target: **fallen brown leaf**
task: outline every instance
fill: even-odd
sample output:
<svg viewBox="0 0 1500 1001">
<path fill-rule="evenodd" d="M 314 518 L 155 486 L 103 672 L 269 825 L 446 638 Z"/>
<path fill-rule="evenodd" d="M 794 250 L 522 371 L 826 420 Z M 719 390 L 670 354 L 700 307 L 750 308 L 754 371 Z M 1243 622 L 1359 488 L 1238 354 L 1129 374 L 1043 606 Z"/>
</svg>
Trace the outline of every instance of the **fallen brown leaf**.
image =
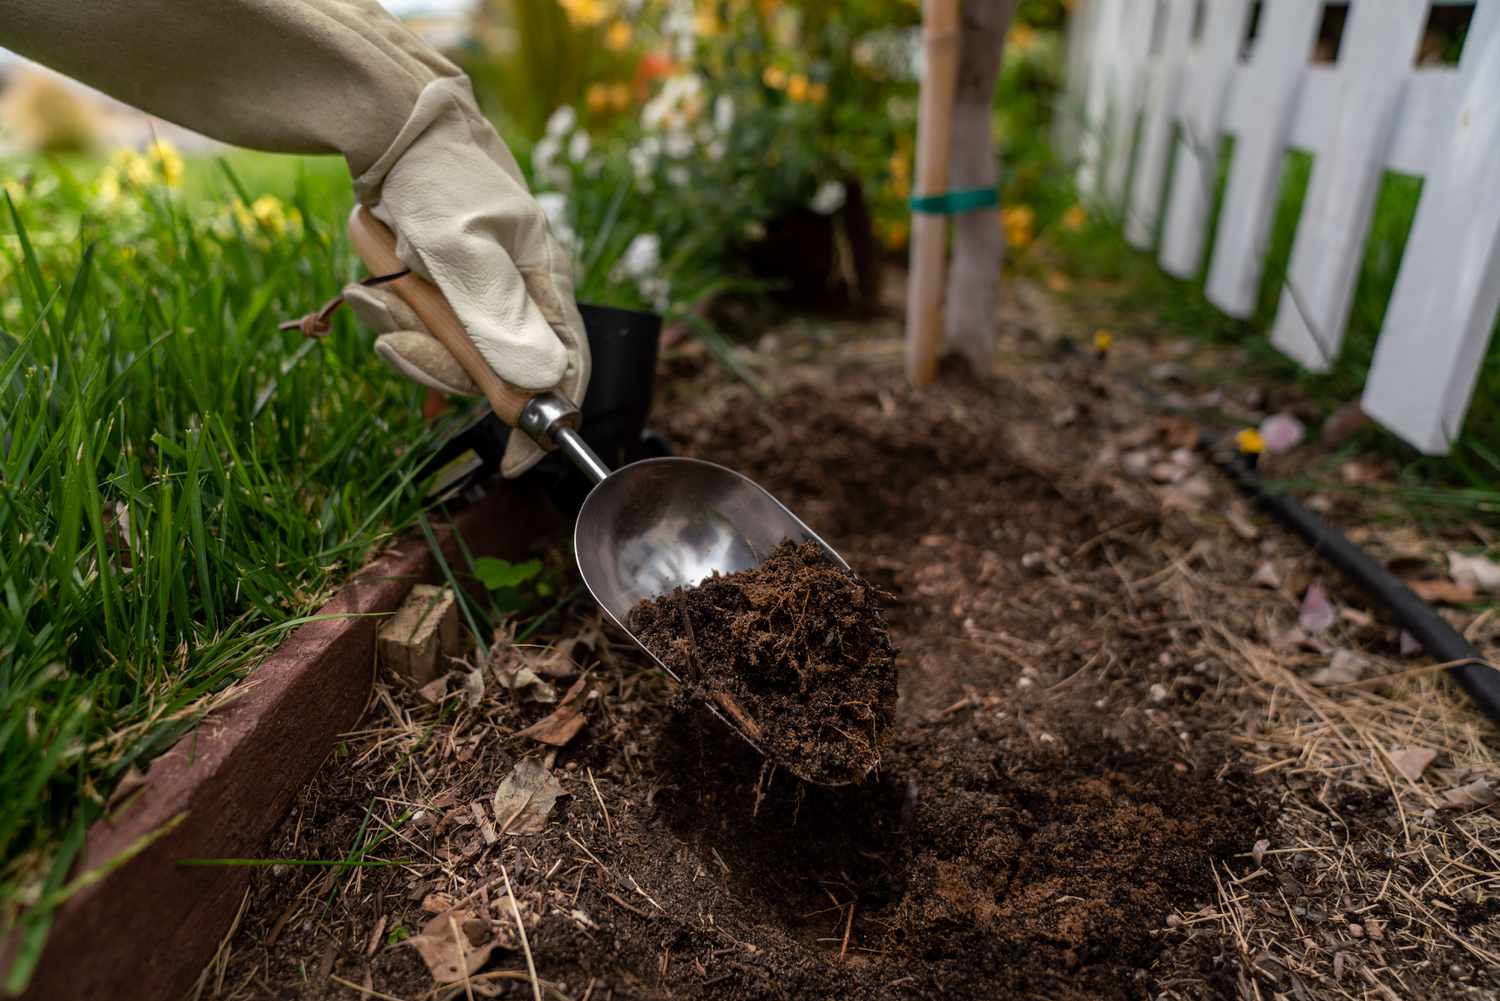
<svg viewBox="0 0 1500 1001">
<path fill-rule="evenodd" d="M 560 783 L 552 772 L 536 761 L 524 759 L 519 761 L 494 794 L 492 806 L 502 834 L 528 835 L 541 833 L 545 828 L 547 819 L 559 798 L 565 794 Z"/>
<path fill-rule="evenodd" d="M 1406 580 L 1406 585 L 1422 600 L 1433 603 L 1457 605 L 1472 602 L 1476 596 L 1473 588 L 1447 579 Z"/>
<path fill-rule="evenodd" d="M 1438 752 L 1433 749 L 1422 747 L 1408 747 L 1389 752 L 1387 756 L 1397 771 L 1409 780 L 1415 782 L 1436 757 Z"/>
<path fill-rule="evenodd" d="M 468 909 L 455 909 L 437 914 L 423 926 L 421 933 L 406 940 L 406 944 L 416 949 L 426 965 L 434 981 L 440 985 L 461 982 L 476 972 L 487 962 L 493 950 L 505 944 L 501 936 L 490 937 L 491 923 Z"/>
<path fill-rule="evenodd" d="M 1367 661 L 1359 655 L 1344 649 L 1337 649 L 1333 654 L 1328 665 L 1314 672 L 1309 678 L 1312 683 L 1322 686 L 1349 684 L 1359 680 L 1363 675 L 1367 666 Z"/>
<path fill-rule="evenodd" d="M 541 720 L 517 732 L 517 736 L 528 737 L 552 746 L 564 746 L 574 738 L 587 722 L 586 716 L 572 704 L 582 690 L 587 676 L 580 676 L 563 698 L 557 709 Z"/>
<path fill-rule="evenodd" d="M 1500 797 L 1487 778 L 1481 777 L 1461 786 L 1449 790 L 1444 794 L 1445 806 L 1452 808 L 1460 808 L 1464 809 L 1482 807 L 1495 803 Z"/>
<path fill-rule="evenodd" d="M 1447 555 L 1450 575 L 1456 584 L 1470 588 L 1475 592 L 1490 593 L 1500 593 L 1500 564 L 1481 555 L 1468 555 L 1451 550 Z"/>
</svg>

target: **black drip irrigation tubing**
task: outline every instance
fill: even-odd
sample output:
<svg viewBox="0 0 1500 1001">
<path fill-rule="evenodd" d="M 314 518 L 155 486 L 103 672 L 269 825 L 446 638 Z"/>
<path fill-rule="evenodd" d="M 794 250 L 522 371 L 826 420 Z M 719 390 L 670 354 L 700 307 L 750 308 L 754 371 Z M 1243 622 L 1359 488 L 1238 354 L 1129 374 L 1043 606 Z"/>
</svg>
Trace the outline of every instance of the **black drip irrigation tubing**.
<svg viewBox="0 0 1500 1001">
<path fill-rule="evenodd" d="M 1241 491 L 1312 545 L 1315 551 L 1356 583 L 1438 662 L 1451 664 L 1446 671 L 1487 717 L 1500 726 L 1500 672 L 1484 660 L 1479 651 L 1426 603 L 1370 555 L 1288 493 L 1270 488 L 1244 459 L 1211 446 L 1204 449 L 1209 458 Z M 1200 433 L 1200 441 L 1207 442 L 1211 439 Z"/>
</svg>

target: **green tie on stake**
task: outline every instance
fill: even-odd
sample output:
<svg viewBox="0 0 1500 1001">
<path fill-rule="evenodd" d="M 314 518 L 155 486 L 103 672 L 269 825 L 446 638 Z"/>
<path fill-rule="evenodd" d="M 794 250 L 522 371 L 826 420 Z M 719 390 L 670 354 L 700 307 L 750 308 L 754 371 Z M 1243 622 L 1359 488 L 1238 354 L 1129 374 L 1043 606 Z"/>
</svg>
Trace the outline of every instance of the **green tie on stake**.
<svg viewBox="0 0 1500 1001">
<path fill-rule="evenodd" d="M 909 207 L 914 214 L 946 215 L 957 215 L 980 210 L 998 207 L 999 203 L 998 190 L 994 187 L 986 187 L 947 192 L 940 194 L 921 196 L 913 196 L 909 201 Z"/>
<path fill-rule="evenodd" d="M 925 70 L 920 89 L 906 334 L 906 371 L 911 384 L 920 387 L 930 384 L 936 376 L 936 355 L 941 339 L 947 220 L 947 212 L 922 211 L 915 203 L 947 199 L 951 133 L 959 58 L 959 0 L 923 0 Z"/>
</svg>

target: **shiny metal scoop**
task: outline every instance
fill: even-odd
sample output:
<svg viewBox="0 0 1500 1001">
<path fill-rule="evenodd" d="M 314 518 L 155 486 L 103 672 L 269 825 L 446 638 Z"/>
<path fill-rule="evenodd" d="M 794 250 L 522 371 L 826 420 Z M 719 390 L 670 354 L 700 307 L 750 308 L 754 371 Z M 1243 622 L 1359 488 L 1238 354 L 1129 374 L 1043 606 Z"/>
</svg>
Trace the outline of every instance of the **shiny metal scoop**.
<svg viewBox="0 0 1500 1001">
<path fill-rule="evenodd" d="M 716 573 L 727 574 L 756 567 L 784 540 L 817 542 L 829 559 L 848 570 L 847 564 L 818 535 L 764 489 L 739 473 L 709 462 L 685 458 L 658 458 L 639 461 L 599 479 L 583 504 L 573 533 L 579 571 L 594 598 L 612 619 L 628 633 L 628 613 L 643 600 L 666 594 L 678 587 L 695 585 Z"/>
<path fill-rule="evenodd" d="M 481 355 L 439 289 L 407 269 L 396 253 L 396 239 L 387 227 L 361 206 L 355 209 L 349 222 L 350 241 L 370 269 L 414 310 L 433 336 L 456 358 L 505 424 L 521 430 L 545 450 L 560 449 L 595 485 L 583 504 L 575 529 L 575 552 L 585 584 L 606 613 L 674 679 L 682 681 L 627 628 L 629 611 L 642 600 L 662 595 L 679 586 L 696 585 L 716 571 L 722 574 L 754 568 L 783 540 L 816 542 L 831 560 L 847 570 L 847 564 L 824 541 L 766 491 L 738 473 L 711 463 L 683 458 L 648 459 L 612 472 L 577 434 L 581 416 L 575 404 L 556 391 L 538 393 L 503 382 Z M 760 750 L 748 730 L 710 703 L 709 708 Z M 784 763 L 799 775 L 795 762 Z"/>
</svg>

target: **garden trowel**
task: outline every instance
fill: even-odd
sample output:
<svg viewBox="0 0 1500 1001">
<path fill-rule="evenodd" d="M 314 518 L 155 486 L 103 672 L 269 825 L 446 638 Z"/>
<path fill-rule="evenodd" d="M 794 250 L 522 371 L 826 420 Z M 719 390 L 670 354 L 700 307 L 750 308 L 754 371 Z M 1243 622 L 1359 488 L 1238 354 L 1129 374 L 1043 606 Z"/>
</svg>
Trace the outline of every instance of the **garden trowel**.
<svg viewBox="0 0 1500 1001">
<path fill-rule="evenodd" d="M 556 391 L 532 392 L 507 385 L 484 360 L 438 287 L 409 271 L 396 254 L 394 234 L 363 207 L 357 207 L 349 223 L 352 244 L 373 274 L 390 277 L 384 284 L 396 291 L 472 378 L 501 420 L 528 435 L 544 450 L 560 450 L 593 484 L 578 514 L 574 532 L 575 555 L 583 581 L 605 613 L 675 680 L 682 680 L 628 628 L 629 613 L 639 602 L 696 584 L 711 576 L 755 568 L 783 541 L 815 542 L 834 563 L 847 570 L 849 565 L 813 531 L 768 492 L 739 473 L 713 463 L 681 457 L 643 459 L 612 471 L 579 435 L 580 412 L 575 403 Z M 708 703 L 709 708 L 759 750 L 763 750 L 733 711 Z M 790 771 L 805 779 L 794 762 L 785 762 Z"/>
</svg>

